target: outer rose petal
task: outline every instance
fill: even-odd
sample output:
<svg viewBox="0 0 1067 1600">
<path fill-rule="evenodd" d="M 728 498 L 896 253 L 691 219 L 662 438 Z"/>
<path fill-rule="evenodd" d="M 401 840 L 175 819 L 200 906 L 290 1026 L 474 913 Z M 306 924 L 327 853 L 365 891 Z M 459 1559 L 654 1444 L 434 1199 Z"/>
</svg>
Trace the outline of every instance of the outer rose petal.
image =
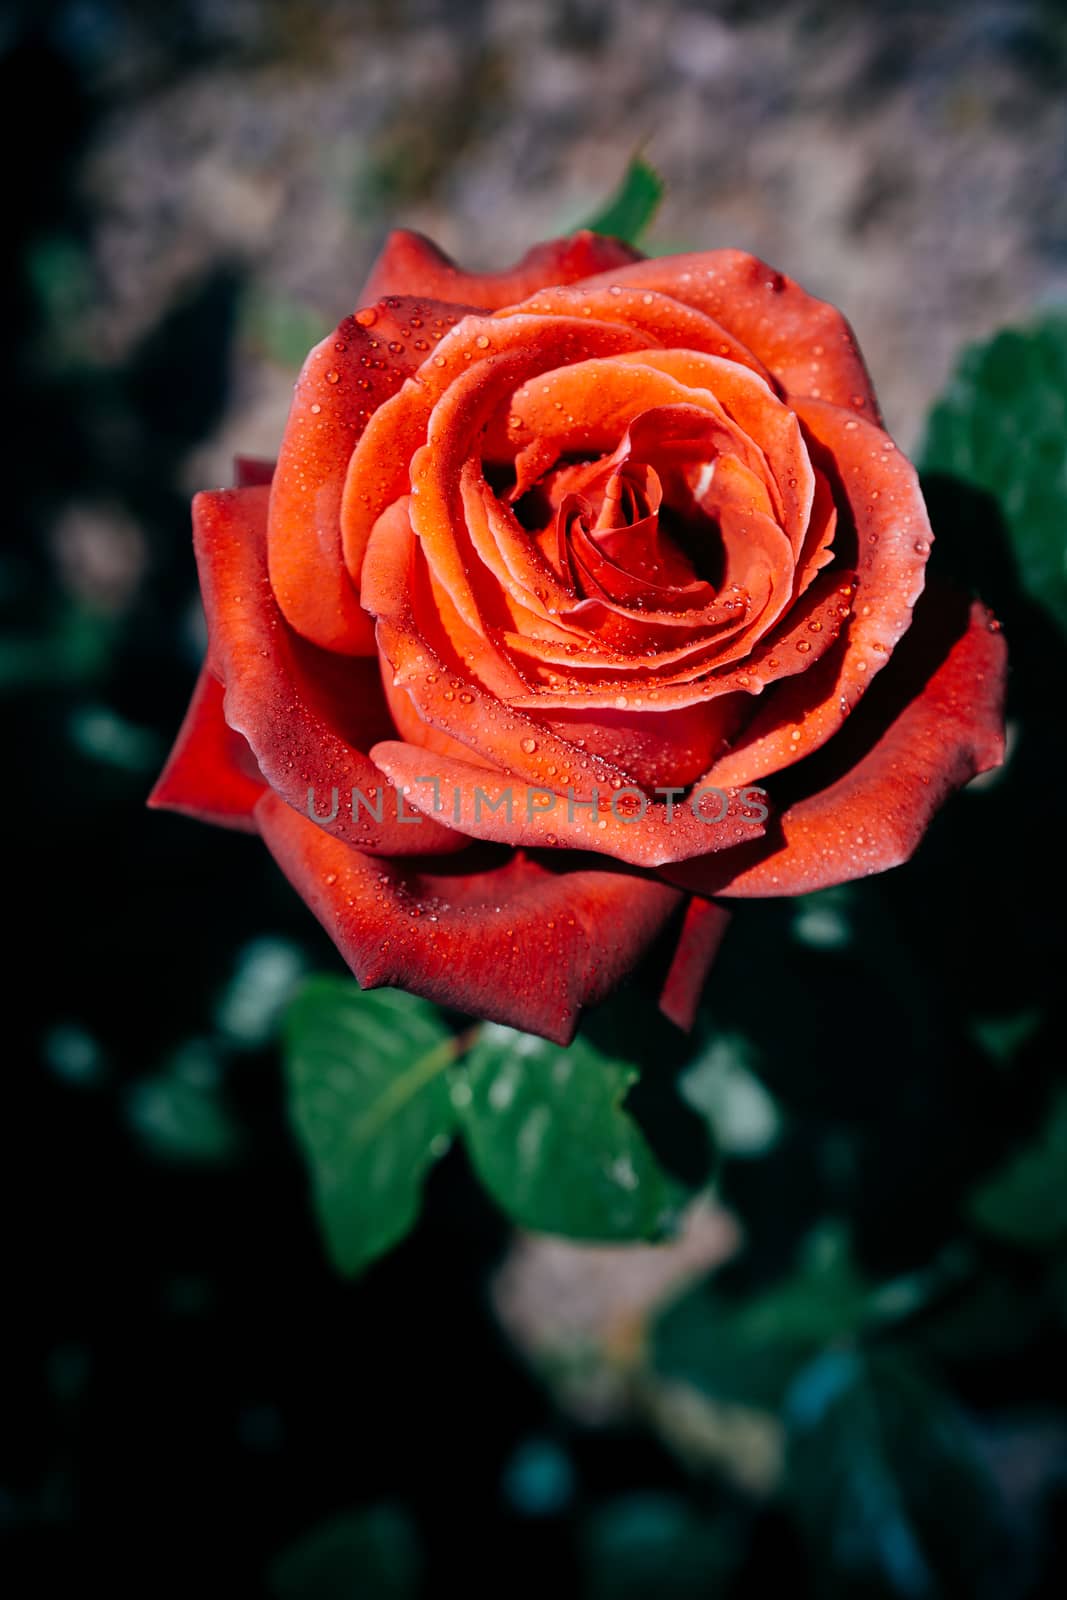
<svg viewBox="0 0 1067 1600">
<path fill-rule="evenodd" d="M 376 660 L 355 660 L 321 651 L 291 631 L 280 614 L 266 573 L 265 529 L 268 489 L 263 487 L 202 493 L 194 501 L 194 539 L 214 661 L 225 684 L 224 714 L 229 725 L 245 736 L 266 782 L 293 807 L 305 812 L 309 788 L 314 788 L 316 810 L 328 812 L 332 788 L 339 790 L 339 809 L 330 829 L 366 849 L 408 854 L 463 848 L 464 839 L 435 823 L 419 826 L 397 822 L 395 791 L 386 787 L 381 823 L 360 806 L 358 824 L 352 820 L 349 796 L 353 788 L 373 800 L 386 781 L 364 751 L 389 728 Z"/>
<path fill-rule="evenodd" d="M 838 308 L 809 294 L 794 281 L 746 252 L 727 249 L 641 261 L 618 272 L 601 274 L 590 287 L 614 284 L 665 293 L 710 315 L 744 343 L 781 384 L 788 395 L 818 398 L 849 408 L 873 421 L 881 420 L 870 379 L 850 326 Z"/>
<path fill-rule="evenodd" d="M 687 1032 L 692 1028 L 701 993 L 730 921 L 730 912 L 714 902 L 694 897 L 689 902 L 677 946 L 660 995 L 660 1008 L 668 1019 Z"/>
<path fill-rule="evenodd" d="M 633 967 L 667 923 L 679 902 L 678 892 L 661 883 L 605 865 L 568 867 L 561 871 L 522 854 L 487 853 L 476 865 L 469 857 L 419 868 L 364 855 L 328 835 L 268 792 L 257 806 L 257 819 L 265 841 L 287 877 L 333 939 L 363 987 L 394 985 L 476 1016 L 535 1032 L 563 1045 L 571 1042 L 582 1006 L 601 1000 Z"/>
<path fill-rule="evenodd" d="M 808 791 L 785 807 L 765 837 L 731 852 L 665 869 L 662 875 L 701 894 L 764 897 L 805 893 L 887 870 L 911 858 L 943 800 L 972 778 L 1003 760 L 1003 707 L 1007 647 L 986 607 L 934 589 L 924 599 L 890 669 L 845 729 L 809 765 L 790 775 Z"/>
<path fill-rule="evenodd" d="M 546 287 L 576 283 L 595 274 L 641 260 L 641 255 L 621 241 L 583 230 L 565 238 L 541 243 L 530 250 L 512 267 L 496 273 L 464 273 L 443 251 L 424 235 L 407 229 L 391 232 L 371 272 L 362 296 L 367 301 L 386 295 L 430 296 L 443 301 L 461 302 L 489 310 L 511 305 Z"/>
<path fill-rule="evenodd" d="M 298 379 L 273 482 L 270 504 L 268 549 L 271 580 L 282 612 L 298 633 L 324 648 L 355 655 L 374 655 L 373 626 L 360 607 L 341 554 L 340 508 L 347 467 L 352 451 L 374 413 L 418 367 L 427 352 L 470 308 L 419 299 L 395 299 L 347 318 L 309 353 Z"/>
<path fill-rule="evenodd" d="M 223 714 L 223 687 L 206 662 L 202 667 L 184 720 L 165 766 L 147 802 L 153 808 L 173 810 L 212 824 L 255 833 L 254 807 L 266 789 L 246 741 L 226 724 Z"/>
</svg>

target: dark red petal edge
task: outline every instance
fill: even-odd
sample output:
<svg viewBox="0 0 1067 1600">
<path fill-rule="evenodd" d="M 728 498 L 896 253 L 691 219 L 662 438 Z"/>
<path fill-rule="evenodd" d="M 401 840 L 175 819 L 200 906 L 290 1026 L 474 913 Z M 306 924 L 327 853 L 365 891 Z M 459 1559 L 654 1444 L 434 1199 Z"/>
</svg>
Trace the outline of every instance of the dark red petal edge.
<svg viewBox="0 0 1067 1600">
<path fill-rule="evenodd" d="M 175 811 L 215 825 L 255 833 L 254 808 L 265 787 L 246 740 L 227 726 L 223 716 L 223 686 L 205 662 L 201 670 L 184 719 L 167 762 L 148 799 L 149 807 Z"/>
<path fill-rule="evenodd" d="M 524 853 L 489 851 L 444 861 L 400 862 L 366 855 L 329 835 L 268 792 L 256 807 L 260 831 L 279 866 L 328 932 L 363 988 L 394 985 L 475 1016 L 539 1034 L 564 1046 L 572 1039 L 582 1007 L 599 1001 L 634 967 L 669 921 L 679 902 L 678 892 L 655 880 L 614 868 L 568 863 L 562 871 Z"/>
<path fill-rule="evenodd" d="M 445 301 L 464 302 L 490 311 L 511 305 L 544 288 L 575 283 L 593 275 L 640 261 L 642 255 L 621 241 L 583 230 L 570 236 L 537 244 L 511 267 L 498 272 L 467 273 L 427 237 L 414 231 L 398 230 L 390 234 L 370 274 L 362 295 L 364 302 L 388 295 L 428 296 Z"/>
</svg>

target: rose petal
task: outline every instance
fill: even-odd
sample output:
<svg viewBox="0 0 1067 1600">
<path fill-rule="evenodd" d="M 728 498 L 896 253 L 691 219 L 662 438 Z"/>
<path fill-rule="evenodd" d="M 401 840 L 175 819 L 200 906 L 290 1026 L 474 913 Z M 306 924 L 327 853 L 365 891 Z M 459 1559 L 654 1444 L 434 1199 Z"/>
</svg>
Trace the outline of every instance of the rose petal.
<svg viewBox="0 0 1067 1600">
<path fill-rule="evenodd" d="M 229 727 L 223 718 L 223 686 L 206 662 L 200 671 L 187 711 L 170 754 L 148 800 L 149 807 L 171 810 L 214 824 L 255 833 L 254 808 L 265 787 L 246 741 Z"/>
<path fill-rule="evenodd" d="M 774 383 L 772 376 L 750 349 L 718 322 L 675 297 L 613 284 L 609 289 L 591 289 L 584 285 L 569 288 L 555 287 L 498 312 L 498 316 L 528 314 L 590 316 L 600 321 L 621 322 L 650 336 L 649 341 L 671 348 L 688 349 L 722 357 L 747 367 L 769 382 Z"/>
<path fill-rule="evenodd" d="M 779 680 L 807 672 L 835 646 L 850 610 L 846 599 L 852 594 L 851 574 L 824 573 L 782 619 L 777 629 L 736 664 L 719 666 L 734 654 L 734 648 L 714 654 L 708 661 L 686 661 L 676 670 L 654 671 L 661 661 L 670 663 L 670 654 L 651 655 L 643 662 L 637 659 L 623 677 L 626 660 L 577 656 L 579 665 L 595 665 L 601 673 L 618 669 L 619 677 L 595 679 L 575 674 L 564 689 L 541 688 L 510 697 L 510 705 L 549 714 L 557 707 L 575 705 L 582 709 L 613 707 L 621 691 L 631 707 L 639 706 L 653 714 L 741 691 L 756 695 Z M 521 640 L 532 658 L 533 648 Z M 561 654 L 560 659 L 569 665 L 569 658 Z M 645 666 L 645 677 L 636 675 Z"/>
<path fill-rule="evenodd" d="M 511 710 L 497 695 L 482 688 L 476 673 L 449 669 L 415 625 L 412 608 L 411 561 L 415 541 L 409 521 L 392 511 L 378 521 L 367 555 L 364 599 L 378 617 L 378 645 L 392 670 L 394 687 L 404 691 L 424 727 L 465 744 L 473 753 L 472 764 L 483 760 L 533 783 L 558 775 L 561 793 L 570 782 L 580 794 L 595 784 L 630 783 L 629 774 L 619 767 L 583 753 L 528 716 Z M 409 733 L 413 745 L 441 750 L 438 739 Z"/>
<path fill-rule="evenodd" d="M 853 611 L 845 641 L 810 673 L 779 688 L 766 701 L 732 749 L 713 768 L 708 780 L 728 787 L 757 781 L 811 753 L 836 733 L 885 664 L 910 625 L 912 610 L 923 588 L 927 558 L 933 536 L 915 471 L 881 429 L 832 405 L 808 400 L 796 403 L 810 440 L 824 452 L 820 465 L 833 470 L 852 519 L 854 551 L 848 553 L 843 529 L 838 528 L 834 545 L 855 570 L 858 588 L 843 583 L 841 605 Z"/>
<path fill-rule="evenodd" d="M 432 346 L 464 316 L 468 308 L 424 299 L 396 297 L 347 318 L 309 353 L 298 379 L 275 474 L 269 514 L 268 552 L 271 581 L 283 615 L 299 633 L 321 647 L 352 655 L 374 655 L 373 625 L 362 609 L 342 557 L 340 515 L 345 479 L 352 451 L 375 412 L 419 366 Z"/>
<path fill-rule="evenodd" d="M 380 689 L 378 660 L 354 659 L 318 649 L 291 630 L 280 613 L 266 572 L 267 487 L 215 491 L 198 495 L 193 504 L 194 538 L 213 658 L 225 685 L 224 710 L 227 723 L 246 738 L 266 782 L 297 810 L 306 811 L 310 789 L 318 814 L 328 813 L 332 789 L 339 790 L 338 816 L 327 826 L 365 849 L 406 853 L 463 848 L 464 840 L 445 828 L 398 824 L 395 795 L 364 751 L 391 726 Z M 356 789 L 374 805 L 384 785 L 383 816 L 380 823 L 357 801 L 358 823 L 351 817 L 350 791 Z"/>
<path fill-rule="evenodd" d="M 434 1002 L 544 1036 L 563 1045 L 570 1043 L 582 1007 L 601 1000 L 631 969 L 665 927 L 678 905 L 678 892 L 661 883 L 603 864 L 568 862 L 564 868 L 519 854 L 488 851 L 421 866 L 380 859 L 349 848 L 267 793 L 256 810 L 261 832 L 279 866 L 325 928 L 364 988 L 395 984 Z"/>
<path fill-rule="evenodd" d="M 772 493 L 781 526 L 795 553 L 800 551 L 809 521 L 814 493 L 814 472 L 795 412 L 781 402 L 764 381 L 748 369 L 728 360 L 684 350 L 668 350 L 621 354 L 614 359 L 618 366 L 633 365 L 660 371 L 688 388 L 710 392 L 730 423 L 735 437 L 740 436 L 750 448 L 725 452 L 735 454 L 752 470 L 756 460 Z"/>
<path fill-rule="evenodd" d="M 949 794 L 1003 759 L 1003 704 L 1007 656 L 1003 637 L 986 608 L 938 589 L 926 595 L 891 667 L 848 725 L 809 763 L 787 775 L 799 792 L 790 803 L 775 790 L 781 813 L 763 838 L 738 850 L 668 869 L 664 876 L 698 893 L 753 897 L 801 894 L 886 870 L 907 860 L 921 841 L 932 818 Z"/>
<path fill-rule="evenodd" d="M 509 306 L 547 286 L 573 283 L 603 271 L 641 260 L 640 254 L 621 241 L 582 229 L 573 235 L 535 245 L 513 266 L 498 272 L 465 273 L 428 237 L 407 229 L 390 233 L 363 289 L 364 300 L 374 300 L 384 295 L 415 295 L 466 303 L 488 310 Z"/>
<path fill-rule="evenodd" d="M 749 349 L 779 381 L 790 396 L 809 396 L 850 408 L 876 422 L 880 420 L 876 399 L 851 328 L 839 309 L 806 293 L 797 283 L 744 251 L 719 250 L 642 261 L 594 279 L 589 289 L 615 284 L 667 294 L 716 318 Z"/>
<path fill-rule="evenodd" d="M 702 991 L 730 921 L 730 911 L 712 901 L 693 897 L 687 906 L 678 942 L 660 996 L 660 1008 L 667 1018 L 684 1031 L 691 1031 Z"/>
</svg>

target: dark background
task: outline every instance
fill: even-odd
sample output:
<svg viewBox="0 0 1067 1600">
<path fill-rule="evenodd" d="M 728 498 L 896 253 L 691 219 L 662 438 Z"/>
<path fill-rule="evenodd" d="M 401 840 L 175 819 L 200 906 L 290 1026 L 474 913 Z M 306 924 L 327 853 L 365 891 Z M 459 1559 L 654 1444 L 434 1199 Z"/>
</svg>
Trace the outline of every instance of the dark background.
<svg viewBox="0 0 1067 1600">
<path fill-rule="evenodd" d="M 716 6 L 250 0 L 148 7 L 99 2 L 8 6 L 0 23 L 0 146 L 5 152 L 2 621 L 10 1046 L 4 1076 L 6 1334 L 0 1522 L 17 1595 L 92 1584 L 111 1594 L 343 1595 L 555 1592 L 563 1595 L 1038 1596 L 1064 1593 L 1065 1418 L 1062 1059 L 1062 648 L 1050 623 L 1019 591 L 998 505 L 942 479 L 928 485 L 944 570 L 979 584 L 1004 621 L 1013 653 L 1011 763 L 953 804 L 911 866 L 881 881 L 792 904 L 744 907 L 709 988 L 706 1029 L 724 1151 L 720 1194 L 670 1249 L 594 1250 L 512 1235 L 453 1151 L 431 1178 L 423 1220 L 409 1242 L 351 1286 L 326 1266 L 287 1116 L 274 1024 L 302 972 L 339 969 L 338 958 L 256 843 L 143 809 L 144 797 L 181 717 L 202 647 L 187 505 L 195 488 L 228 481 L 233 453 L 274 454 L 295 369 L 309 345 L 348 311 L 388 224 L 421 226 L 472 266 L 498 265 L 596 208 L 641 140 L 669 185 L 653 248 L 742 245 L 768 257 L 852 317 L 896 437 L 911 449 L 963 343 L 1063 299 L 1067 269 L 1067 22 L 1058 4 Z M 975 1198 L 1019 1149 L 1041 1152 L 1013 1229 Z M 860 1281 L 876 1309 L 857 1343 L 849 1298 Z M 805 1421 L 837 1384 L 846 1398 L 822 1434 Z M 699 1288 L 665 1317 L 658 1308 L 694 1276 Z"/>
</svg>

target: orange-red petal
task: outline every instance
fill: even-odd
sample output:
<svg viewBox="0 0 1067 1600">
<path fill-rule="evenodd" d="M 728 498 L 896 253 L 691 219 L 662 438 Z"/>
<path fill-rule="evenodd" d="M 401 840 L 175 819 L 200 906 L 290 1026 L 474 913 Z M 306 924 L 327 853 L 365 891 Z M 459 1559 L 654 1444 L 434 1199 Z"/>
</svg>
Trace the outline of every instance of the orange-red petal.
<svg viewBox="0 0 1067 1600">
<path fill-rule="evenodd" d="M 200 671 L 187 711 L 170 754 L 147 802 L 153 808 L 172 810 L 209 823 L 248 832 L 255 832 L 254 807 L 266 788 L 246 741 L 228 726 L 223 715 L 223 686 L 206 661 Z"/>
<path fill-rule="evenodd" d="M 937 589 L 924 596 L 913 625 L 889 669 L 849 724 L 812 760 L 788 774 L 781 788 L 771 785 L 772 795 L 781 808 L 764 837 L 739 849 L 665 870 L 668 879 L 702 894 L 760 897 L 805 893 L 886 870 L 907 860 L 920 843 L 934 814 L 953 791 L 1003 759 L 1003 706 L 1007 654 L 1002 633 L 985 607 Z"/>
</svg>

